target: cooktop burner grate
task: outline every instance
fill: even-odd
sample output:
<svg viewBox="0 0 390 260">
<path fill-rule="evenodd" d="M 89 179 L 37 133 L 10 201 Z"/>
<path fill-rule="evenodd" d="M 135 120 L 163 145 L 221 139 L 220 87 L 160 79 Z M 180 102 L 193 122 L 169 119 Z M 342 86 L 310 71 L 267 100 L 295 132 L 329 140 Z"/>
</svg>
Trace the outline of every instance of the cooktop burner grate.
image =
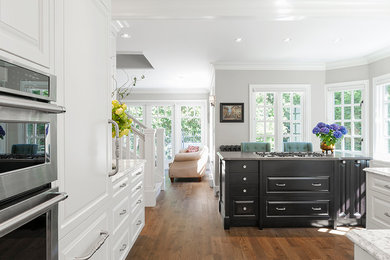
<svg viewBox="0 0 390 260">
<path fill-rule="evenodd" d="M 321 153 L 315 152 L 257 152 L 255 153 L 261 157 L 325 157 L 326 155 Z"/>
</svg>

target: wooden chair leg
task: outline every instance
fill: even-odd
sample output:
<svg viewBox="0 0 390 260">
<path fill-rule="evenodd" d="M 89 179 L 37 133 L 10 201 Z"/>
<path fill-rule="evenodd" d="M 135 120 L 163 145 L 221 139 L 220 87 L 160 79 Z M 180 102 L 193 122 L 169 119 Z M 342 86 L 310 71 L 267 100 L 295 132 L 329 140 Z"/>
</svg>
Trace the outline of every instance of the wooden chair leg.
<svg viewBox="0 0 390 260">
<path fill-rule="evenodd" d="M 198 182 L 201 182 L 202 181 L 202 177 L 198 177 Z"/>
<path fill-rule="evenodd" d="M 174 182 L 174 178 L 170 178 L 172 184 Z"/>
</svg>

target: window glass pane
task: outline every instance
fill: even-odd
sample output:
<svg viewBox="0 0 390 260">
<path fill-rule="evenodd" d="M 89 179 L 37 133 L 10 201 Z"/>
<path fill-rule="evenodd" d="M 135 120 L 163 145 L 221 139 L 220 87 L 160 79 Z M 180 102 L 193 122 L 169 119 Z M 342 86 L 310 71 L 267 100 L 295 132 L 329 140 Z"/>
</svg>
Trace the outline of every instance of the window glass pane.
<svg viewBox="0 0 390 260">
<path fill-rule="evenodd" d="M 261 120 L 262 122 L 264 119 L 264 109 L 263 107 L 259 107 L 259 105 L 256 109 L 256 119 L 257 121 Z"/>
<path fill-rule="evenodd" d="M 165 155 L 166 159 L 170 160 L 173 158 L 172 143 L 172 110 L 173 110 L 171 106 L 152 106 L 152 127 L 155 129 L 162 128 L 165 130 L 164 143 L 164 147 Z M 187 108 L 185 111 L 188 112 Z"/>
<path fill-rule="evenodd" d="M 256 137 L 256 142 L 264 142 L 264 137 L 260 136 L 261 137 Z"/>
<path fill-rule="evenodd" d="M 274 123 L 272 122 L 267 122 L 266 125 L 266 134 L 271 135 L 275 134 L 274 133 Z"/>
<path fill-rule="evenodd" d="M 274 102 L 274 94 L 272 93 L 267 93 L 266 101 L 266 105 L 269 106 L 273 106 Z"/>
<path fill-rule="evenodd" d="M 350 135 L 352 131 L 351 130 L 351 122 L 345 122 L 344 125 L 346 128 L 348 132 L 347 135 Z"/>
<path fill-rule="evenodd" d="M 263 135 L 265 134 L 264 123 L 262 122 L 257 122 L 256 125 L 256 133 L 257 137 L 259 135 Z"/>
<path fill-rule="evenodd" d="M 294 93 L 293 96 L 293 105 L 300 105 L 301 103 L 301 98 L 300 94 L 296 93 Z"/>
<path fill-rule="evenodd" d="M 361 122 L 354 122 L 354 134 L 357 135 L 361 135 L 362 133 L 362 127 Z"/>
<path fill-rule="evenodd" d="M 291 94 L 289 93 L 283 93 L 282 96 L 282 102 L 283 106 L 287 106 L 291 105 L 291 99 L 290 101 Z"/>
<path fill-rule="evenodd" d="M 362 117 L 361 111 L 362 113 L 362 111 L 360 106 L 354 106 L 354 119 L 361 119 Z"/>
<path fill-rule="evenodd" d="M 388 153 L 390 153 L 390 139 L 387 140 L 388 144 Z"/>
<path fill-rule="evenodd" d="M 293 120 L 301 120 L 301 108 L 299 107 L 294 107 L 293 112 Z"/>
<path fill-rule="evenodd" d="M 360 90 L 354 90 L 354 104 L 360 104 L 360 103 L 362 99 L 362 91 Z"/>
<path fill-rule="evenodd" d="M 27 124 L 27 136 L 31 136 L 34 135 L 33 126 L 33 124 Z"/>
<path fill-rule="evenodd" d="M 334 95 L 334 104 L 337 105 L 341 105 L 341 99 L 342 95 L 341 92 L 335 92 Z"/>
<path fill-rule="evenodd" d="M 290 142 L 290 137 L 283 137 L 283 142 Z"/>
<path fill-rule="evenodd" d="M 362 147 L 361 138 L 354 138 L 354 150 L 357 151 L 361 151 L 362 149 Z"/>
<path fill-rule="evenodd" d="M 297 135 L 301 134 L 301 123 L 293 123 L 293 134 Z"/>
<path fill-rule="evenodd" d="M 387 117 L 390 118 L 390 104 L 387 104 Z"/>
<path fill-rule="evenodd" d="M 290 123 L 288 122 L 283 122 L 283 132 L 281 133 L 286 134 L 290 134 L 290 129 L 291 131 L 290 127 Z"/>
<path fill-rule="evenodd" d="M 272 108 L 266 108 L 267 113 L 266 117 L 267 116 L 266 120 L 269 121 L 274 120 L 274 109 Z"/>
<path fill-rule="evenodd" d="M 266 137 L 266 142 L 270 143 L 271 145 L 271 150 L 274 150 L 275 148 L 275 138 L 273 137 Z"/>
<path fill-rule="evenodd" d="M 390 136 L 390 121 L 387 121 L 387 135 Z"/>
<path fill-rule="evenodd" d="M 257 93 L 256 96 L 256 103 L 259 105 L 263 106 L 264 104 L 264 93 Z"/>
<path fill-rule="evenodd" d="M 342 148 L 342 142 L 340 141 L 335 144 L 335 149 L 337 150 L 341 150 Z"/>
<path fill-rule="evenodd" d="M 390 85 L 388 85 L 384 88 L 386 88 L 386 94 L 387 100 L 389 100 L 390 102 Z"/>
<path fill-rule="evenodd" d="M 351 119 L 351 107 L 344 107 L 344 119 L 349 120 L 347 119 Z"/>
<path fill-rule="evenodd" d="M 284 121 L 289 120 L 290 120 L 290 108 L 288 107 L 284 107 L 283 110 L 283 119 Z"/>
<path fill-rule="evenodd" d="M 341 120 L 342 118 L 342 108 L 340 107 L 335 107 L 334 114 L 334 119 L 337 120 Z"/>
<path fill-rule="evenodd" d="M 351 91 L 345 91 L 344 94 L 344 104 L 351 104 Z"/>
<path fill-rule="evenodd" d="M 351 149 L 351 138 L 349 137 L 345 137 L 344 142 L 344 150 L 346 150 L 350 151 Z"/>
</svg>

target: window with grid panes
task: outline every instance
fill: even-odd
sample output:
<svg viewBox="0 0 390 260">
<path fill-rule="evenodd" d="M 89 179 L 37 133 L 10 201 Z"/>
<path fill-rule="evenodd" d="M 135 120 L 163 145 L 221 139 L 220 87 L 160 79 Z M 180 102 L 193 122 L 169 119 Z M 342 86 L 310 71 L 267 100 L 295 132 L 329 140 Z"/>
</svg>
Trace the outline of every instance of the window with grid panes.
<svg viewBox="0 0 390 260">
<path fill-rule="evenodd" d="M 256 112 L 255 121 L 255 137 L 257 142 L 267 142 L 271 144 L 271 150 L 281 150 L 282 144 L 284 142 L 303 141 L 303 124 L 304 120 L 303 109 L 303 100 L 304 96 L 303 92 L 293 92 L 282 91 L 278 92 L 255 92 L 255 106 Z"/>
<path fill-rule="evenodd" d="M 181 114 L 181 129 L 182 137 L 181 135 L 182 144 L 182 148 L 186 148 L 189 145 L 202 145 L 202 125 L 201 121 L 202 107 L 200 106 L 183 106 L 183 104 L 180 108 Z"/>
<path fill-rule="evenodd" d="M 163 128 L 165 133 L 164 140 L 165 145 L 164 146 L 166 159 L 170 160 L 173 158 L 172 141 L 172 116 L 173 110 L 172 106 L 152 106 L 152 128 L 156 129 L 159 128 Z"/>
<path fill-rule="evenodd" d="M 390 80 L 388 83 L 377 86 L 378 89 L 376 99 L 377 97 L 377 104 L 376 115 L 378 120 L 376 120 L 376 126 L 377 132 L 375 133 L 376 143 L 375 148 L 374 146 L 375 155 L 378 159 L 389 160 L 390 158 Z"/>
<path fill-rule="evenodd" d="M 40 152 L 44 152 L 45 150 L 45 135 L 46 127 L 49 127 L 44 123 L 27 123 L 29 124 L 25 124 L 26 130 L 26 144 L 37 144 L 38 146 L 38 151 Z"/>
<path fill-rule="evenodd" d="M 348 132 L 341 141 L 337 143 L 335 149 L 340 151 L 357 152 L 362 152 L 363 132 L 362 128 L 363 126 L 362 112 L 363 98 L 363 89 L 347 89 L 338 91 L 336 90 L 332 91 L 332 123 L 334 123 L 345 126 Z"/>
<path fill-rule="evenodd" d="M 144 106 L 140 105 L 128 105 L 127 108 L 127 113 L 135 118 L 142 123 L 144 122 Z M 125 138 L 129 138 L 131 150 L 132 149 L 134 148 L 134 140 L 133 135 L 132 133 L 128 135 L 123 137 L 125 141 Z M 138 129 L 140 129 L 140 126 L 137 124 L 134 126 Z M 139 151 L 139 145 L 138 143 L 137 150 L 137 154 Z"/>
</svg>

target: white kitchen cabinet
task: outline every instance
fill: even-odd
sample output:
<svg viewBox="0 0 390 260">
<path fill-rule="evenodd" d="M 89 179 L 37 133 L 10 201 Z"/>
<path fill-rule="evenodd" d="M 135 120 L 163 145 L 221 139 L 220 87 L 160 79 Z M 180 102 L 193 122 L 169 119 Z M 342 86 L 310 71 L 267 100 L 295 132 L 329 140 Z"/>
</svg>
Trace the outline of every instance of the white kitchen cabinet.
<svg viewBox="0 0 390 260">
<path fill-rule="evenodd" d="M 0 0 L 0 49 L 6 53 L 11 54 L 8 58 L 12 58 L 12 56 L 18 57 L 46 68 L 50 68 L 51 64 L 51 59 L 53 54 L 54 26 L 54 0 Z"/>
<path fill-rule="evenodd" d="M 375 229 L 390 228 L 390 170 L 387 168 L 368 168 L 367 171 L 367 229 Z"/>
<path fill-rule="evenodd" d="M 59 183 L 61 191 L 67 192 L 69 196 L 67 200 L 61 203 L 59 213 L 59 233 L 60 239 L 76 228 L 92 214 L 109 202 L 109 188 L 110 180 L 108 175 L 111 170 L 111 127 L 107 120 L 111 118 L 110 71 L 110 47 L 109 43 L 110 25 L 110 10 L 99 0 L 58 0 L 56 11 L 58 26 L 56 43 L 59 51 L 56 55 L 56 69 L 58 80 L 58 103 L 66 107 L 66 113 L 59 116 L 58 131 Z"/>
<path fill-rule="evenodd" d="M 109 230 L 109 220 L 108 213 L 102 208 L 79 225 L 79 227 L 71 232 L 59 242 L 59 258 L 65 260 L 73 260 L 77 257 L 83 257 L 92 254 L 90 259 L 101 260 L 105 260 L 110 259 L 110 245 L 109 243 L 112 239 Z M 102 243 L 101 247 L 97 248 L 98 243 Z"/>
</svg>

